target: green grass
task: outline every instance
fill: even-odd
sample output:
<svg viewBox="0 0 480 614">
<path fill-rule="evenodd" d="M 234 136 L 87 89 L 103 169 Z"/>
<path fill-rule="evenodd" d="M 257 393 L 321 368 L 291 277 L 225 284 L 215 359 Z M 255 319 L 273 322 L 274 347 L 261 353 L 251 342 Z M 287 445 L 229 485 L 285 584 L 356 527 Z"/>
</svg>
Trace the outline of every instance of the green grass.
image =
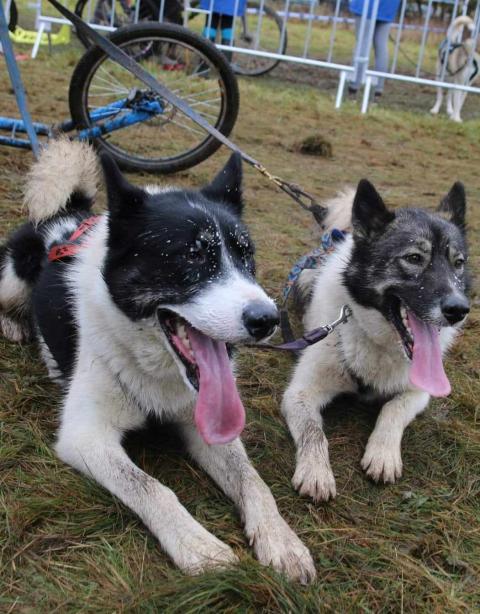
<svg viewBox="0 0 480 614">
<path fill-rule="evenodd" d="M 271 488 L 283 515 L 313 552 L 319 581 L 307 588 L 291 584 L 253 559 L 233 506 L 185 455 L 167 432 L 135 437 L 128 448 L 136 462 L 175 491 L 183 504 L 209 530 L 232 546 L 242 560 L 237 569 L 190 579 L 176 570 L 138 519 L 103 489 L 57 461 L 52 450 L 61 398 L 58 389 L 49 382 L 36 350 L 0 340 L 0 611 L 11 612 L 258 612 L 307 612 L 478 611 L 480 571 L 480 470 L 479 401 L 480 396 L 479 295 L 474 293 L 472 314 L 464 334 L 446 362 L 454 393 L 448 398 L 432 402 L 428 411 L 408 428 L 403 443 L 404 476 L 398 484 L 386 487 L 370 484 L 358 465 L 375 418 L 373 407 L 336 407 L 326 414 L 326 428 L 339 497 L 332 503 L 319 506 L 297 496 L 290 484 L 294 463 L 294 447 L 277 409 L 293 363 L 288 357 L 241 351 L 239 384 L 249 415 L 244 441 L 255 466 Z M 478 182 L 480 121 L 459 125 L 404 110 L 377 108 L 362 118 L 353 103 L 346 103 L 341 112 L 334 112 L 332 99 L 305 85 L 286 83 L 273 76 L 267 80 L 241 81 L 242 105 L 233 139 L 275 173 L 297 182 L 323 199 L 332 196 L 339 187 L 368 176 L 391 204 L 434 207 L 456 179 L 463 179 L 468 190 L 471 263 L 477 280 L 480 267 L 480 186 Z M 311 218 L 250 168 L 245 175 L 246 217 L 257 243 L 260 280 L 277 297 L 291 262 L 315 244 Z M 22 64 L 33 116 L 53 121 L 67 115 L 66 88 L 77 54 L 71 50 Z M 3 236 L 22 220 L 21 185 L 31 154 L 3 147 L 0 151 L 0 219 Z M 226 151 L 174 179 L 193 187 L 208 180 L 225 159 Z M 332 158 L 304 157 L 295 144 L 311 135 L 319 135 L 332 144 Z M 0 73 L 1 110 L 14 112 L 14 101 Z M 130 179 L 140 183 L 148 178 L 133 174 Z"/>
</svg>

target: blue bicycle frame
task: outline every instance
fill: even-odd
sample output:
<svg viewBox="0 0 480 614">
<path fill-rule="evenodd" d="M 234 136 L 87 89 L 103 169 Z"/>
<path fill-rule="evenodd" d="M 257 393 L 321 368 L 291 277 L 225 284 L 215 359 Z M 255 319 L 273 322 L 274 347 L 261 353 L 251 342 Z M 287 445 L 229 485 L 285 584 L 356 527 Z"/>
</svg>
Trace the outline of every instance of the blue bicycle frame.
<svg viewBox="0 0 480 614">
<path fill-rule="evenodd" d="M 86 140 L 103 136 L 111 132 L 148 120 L 157 115 L 163 113 L 163 106 L 159 100 L 148 100 L 131 103 L 125 98 L 108 105 L 94 109 L 90 114 L 92 125 L 101 120 L 108 120 L 101 123 L 78 131 L 74 139 Z M 27 126 L 26 121 L 0 116 L 0 130 L 10 131 L 10 136 L 0 136 L 0 144 L 27 149 L 32 149 L 31 140 L 16 137 L 17 133 L 27 133 Z M 60 132 L 65 133 L 75 130 L 74 121 L 68 120 L 59 124 L 53 125 L 36 122 L 31 122 L 35 134 L 50 137 Z"/>
<path fill-rule="evenodd" d="M 60 132 L 65 133 L 70 132 L 76 129 L 74 122 L 69 120 L 53 126 L 46 124 L 32 121 L 27 106 L 25 91 L 8 32 L 8 27 L 3 6 L 3 0 L 0 0 L 0 39 L 5 55 L 8 70 L 22 120 L 0 116 L 0 130 L 9 131 L 11 136 L 0 136 L 0 144 L 33 150 L 35 157 L 39 152 L 39 142 L 36 136 L 41 135 L 49 137 Z M 164 111 L 163 105 L 158 98 L 154 99 L 140 92 L 131 98 L 125 98 L 95 109 L 90 113 L 91 127 L 79 130 L 73 138 L 77 139 L 86 140 L 103 136 L 111 132 L 148 120 Z M 28 139 L 16 137 L 17 133 L 27 133 Z"/>
</svg>

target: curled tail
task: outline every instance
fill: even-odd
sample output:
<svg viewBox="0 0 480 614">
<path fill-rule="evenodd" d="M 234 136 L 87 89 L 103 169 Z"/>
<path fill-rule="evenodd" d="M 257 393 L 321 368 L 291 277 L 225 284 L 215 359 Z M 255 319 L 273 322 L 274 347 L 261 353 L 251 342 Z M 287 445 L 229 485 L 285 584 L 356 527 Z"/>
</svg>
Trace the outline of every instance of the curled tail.
<svg viewBox="0 0 480 614">
<path fill-rule="evenodd" d="M 50 219 L 62 212 L 74 212 L 78 210 L 89 210 L 93 204 L 96 193 L 98 169 L 96 155 L 88 145 L 78 142 L 71 142 L 65 139 L 53 141 L 42 151 L 40 159 L 34 163 L 28 175 L 24 199 L 29 214 L 30 220 L 14 232 L 0 248 L 0 332 L 10 340 L 20 342 L 28 340 L 34 335 L 31 318 L 31 293 L 44 265 L 46 252 L 45 239 L 39 224 Z"/>
<path fill-rule="evenodd" d="M 474 30 L 474 22 L 468 15 L 457 17 L 450 26 L 447 33 L 448 38 L 455 43 L 455 39 L 460 36 L 461 31 L 464 26 L 472 33 Z"/>
<path fill-rule="evenodd" d="M 88 144 L 63 138 L 51 142 L 42 152 L 38 161 L 34 163 L 27 176 L 27 181 L 24 194 L 24 204 L 28 211 L 30 220 L 35 224 L 45 221 L 63 211 L 70 212 L 78 210 L 89 210 L 93 204 L 97 192 L 98 170 L 98 164 L 95 152 Z"/>
<path fill-rule="evenodd" d="M 351 220 L 353 203 L 355 195 L 355 190 L 351 187 L 346 187 L 337 193 L 334 197 L 323 204 L 327 211 L 323 224 L 325 231 L 330 232 L 334 229 L 351 232 L 352 228 L 352 224 Z"/>
</svg>

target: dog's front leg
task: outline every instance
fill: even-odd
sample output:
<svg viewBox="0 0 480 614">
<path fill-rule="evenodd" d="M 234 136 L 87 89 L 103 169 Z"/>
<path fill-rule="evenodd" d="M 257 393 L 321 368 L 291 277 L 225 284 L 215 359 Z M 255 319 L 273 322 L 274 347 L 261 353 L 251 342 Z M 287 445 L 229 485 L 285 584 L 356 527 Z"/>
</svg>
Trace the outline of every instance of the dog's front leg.
<svg viewBox="0 0 480 614">
<path fill-rule="evenodd" d="M 316 573 L 312 558 L 308 550 L 280 515 L 273 497 L 268 487 L 262 480 L 252 465 L 240 440 L 236 439 L 231 444 L 210 446 L 205 443 L 193 426 L 182 426 L 189 452 L 198 464 L 207 472 L 239 509 L 248 539 L 261 563 L 265 565 L 271 565 L 278 571 L 292 579 L 307 583 L 314 579 Z"/>
<path fill-rule="evenodd" d="M 453 90 L 449 89 L 447 93 L 447 102 L 446 107 L 447 115 L 451 118 L 454 112 L 453 101 Z"/>
<path fill-rule="evenodd" d="M 365 452 L 361 462 L 362 467 L 370 478 L 377 482 L 393 483 L 402 476 L 401 441 L 405 428 L 414 418 L 426 408 L 430 397 L 426 392 L 411 390 L 395 397 L 384 405 L 379 415 L 374 429 L 368 441 Z"/>
<path fill-rule="evenodd" d="M 187 573 L 195 574 L 211 568 L 222 567 L 236 562 L 237 558 L 231 548 L 212 535 L 195 520 L 180 503 L 173 492 L 137 467 L 128 457 L 121 444 L 123 428 L 122 419 L 125 413 L 121 408 L 113 413 L 115 420 L 109 421 L 101 407 L 97 413 L 92 407 L 83 406 L 72 412 L 67 400 L 67 406 L 62 417 L 62 423 L 56 448 L 59 458 L 96 481 L 120 499 L 123 503 L 137 514 L 158 540 L 161 546 L 173 560 L 175 564 Z"/>
<path fill-rule="evenodd" d="M 458 90 L 454 90 L 452 94 L 453 102 L 453 107 L 450 116 L 452 120 L 458 122 L 462 122 L 461 115 L 461 111 L 466 98 L 467 92 L 462 91 Z"/>
<path fill-rule="evenodd" d="M 327 501 L 336 496 L 335 481 L 329 459 L 328 442 L 324 433 L 321 412 L 336 395 L 353 389 L 332 364 L 335 360 L 335 348 L 328 348 L 326 343 L 322 349 L 319 344 L 305 350 L 300 359 L 291 382 L 284 394 L 281 411 L 285 418 L 297 448 L 296 459 L 296 467 L 292 482 L 295 489 L 302 495 L 312 497 L 314 501 Z"/>
</svg>

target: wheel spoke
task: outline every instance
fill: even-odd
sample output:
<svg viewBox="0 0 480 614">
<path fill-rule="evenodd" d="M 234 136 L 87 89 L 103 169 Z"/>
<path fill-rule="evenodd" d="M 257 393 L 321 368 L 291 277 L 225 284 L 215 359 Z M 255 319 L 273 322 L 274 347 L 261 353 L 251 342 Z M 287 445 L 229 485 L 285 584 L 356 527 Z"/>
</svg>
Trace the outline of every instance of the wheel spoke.
<svg viewBox="0 0 480 614">
<path fill-rule="evenodd" d="M 145 26 L 145 37 L 125 34 L 120 46 L 124 52 L 141 64 L 147 71 L 210 123 L 220 128 L 231 125 L 232 113 L 227 106 L 231 100 L 226 77 L 219 69 L 220 63 L 206 56 L 201 42 L 172 40 L 173 34 L 153 35 L 154 26 L 150 26 L 150 32 Z M 107 150 L 125 160 L 131 160 L 140 167 L 143 161 L 165 167 L 185 164 L 190 158 L 192 164 L 201 160 L 202 151 L 210 152 L 211 138 L 207 132 L 169 104 L 162 103 L 163 111 L 144 120 L 113 131 L 98 138 Z M 87 117 L 102 107 L 136 92 L 136 100 L 153 101 L 159 98 L 134 76 L 122 69 L 106 56 L 96 64 L 92 62 L 92 71 L 86 83 L 86 95 L 82 96 Z M 119 109 L 90 124 L 103 125 L 113 118 L 120 119 L 132 109 Z M 174 70 L 167 70 L 171 64 Z M 207 150 L 205 142 L 210 143 Z"/>
</svg>

